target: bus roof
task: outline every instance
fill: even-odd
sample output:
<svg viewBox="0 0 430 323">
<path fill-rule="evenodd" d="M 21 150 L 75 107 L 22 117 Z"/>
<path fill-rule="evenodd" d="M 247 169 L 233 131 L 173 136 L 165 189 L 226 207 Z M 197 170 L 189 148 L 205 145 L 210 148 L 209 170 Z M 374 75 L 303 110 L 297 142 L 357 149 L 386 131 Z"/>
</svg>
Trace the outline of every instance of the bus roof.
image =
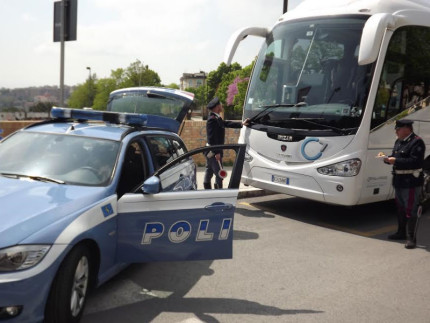
<svg viewBox="0 0 430 323">
<path fill-rule="evenodd" d="M 426 11 L 430 13 L 430 2 L 427 0 L 327 0 L 323 1 L 319 0 L 305 0 L 295 7 L 295 8 L 281 16 L 278 22 L 306 17 L 321 16 L 330 16 L 344 14 L 350 14 L 373 15 L 377 13 L 389 13 L 393 14 L 403 10 L 411 10 Z"/>
</svg>

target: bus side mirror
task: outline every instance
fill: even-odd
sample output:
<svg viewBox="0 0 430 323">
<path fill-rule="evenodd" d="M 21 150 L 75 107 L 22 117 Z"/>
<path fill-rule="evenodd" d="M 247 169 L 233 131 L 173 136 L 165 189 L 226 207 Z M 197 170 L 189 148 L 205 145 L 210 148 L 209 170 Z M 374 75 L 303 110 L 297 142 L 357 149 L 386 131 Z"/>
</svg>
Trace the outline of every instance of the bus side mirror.
<svg viewBox="0 0 430 323">
<path fill-rule="evenodd" d="M 256 36 L 265 38 L 269 32 L 268 28 L 262 27 L 246 27 L 241 29 L 240 29 L 233 33 L 228 42 L 225 51 L 224 57 L 224 61 L 228 66 L 231 64 L 233 57 L 240 42 L 248 36 Z"/>
<path fill-rule="evenodd" d="M 358 65 L 366 65 L 376 61 L 379 53 L 383 37 L 387 28 L 395 28 L 395 21 L 394 17 L 390 14 L 384 13 L 379 13 L 370 17 L 365 24 L 362 35 L 360 44 L 358 60 Z"/>
</svg>

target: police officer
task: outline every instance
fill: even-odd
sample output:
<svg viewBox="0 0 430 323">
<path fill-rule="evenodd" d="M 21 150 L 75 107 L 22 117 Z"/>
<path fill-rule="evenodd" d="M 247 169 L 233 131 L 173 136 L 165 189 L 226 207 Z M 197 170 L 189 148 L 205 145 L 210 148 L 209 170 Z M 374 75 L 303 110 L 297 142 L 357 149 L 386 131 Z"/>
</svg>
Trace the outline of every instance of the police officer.
<svg viewBox="0 0 430 323">
<path fill-rule="evenodd" d="M 393 165 L 393 184 L 395 191 L 395 198 L 398 214 L 398 228 L 397 232 L 388 236 L 390 240 L 400 240 L 407 239 L 405 248 L 411 249 L 416 247 L 416 233 L 418 217 L 418 212 L 421 212 L 420 202 L 421 190 L 424 180 L 422 168 L 424 163 L 425 145 L 422 139 L 413 132 L 413 121 L 409 120 L 397 120 L 395 126 L 397 138 L 391 155 L 384 158 L 385 163 Z"/>
<path fill-rule="evenodd" d="M 207 107 L 210 111 L 206 125 L 207 139 L 207 143 L 209 146 L 216 145 L 220 145 L 224 144 L 225 136 L 225 128 L 240 128 L 244 125 L 248 125 L 249 119 L 247 119 L 242 122 L 224 121 L 220 115 L 223 110 L 223 107 L 218 97 L 214 97 L 208 104 Z M 211 180 L 214 173 L 216 177 L 214 187 L 219 189 L 222 188 L 222 178 L 218 175 L 222 162 L 223 150 L 213 150 L 206 154 L 206 166 L 203 185 L 205 189 L 211 189 Z"/>
</svg>

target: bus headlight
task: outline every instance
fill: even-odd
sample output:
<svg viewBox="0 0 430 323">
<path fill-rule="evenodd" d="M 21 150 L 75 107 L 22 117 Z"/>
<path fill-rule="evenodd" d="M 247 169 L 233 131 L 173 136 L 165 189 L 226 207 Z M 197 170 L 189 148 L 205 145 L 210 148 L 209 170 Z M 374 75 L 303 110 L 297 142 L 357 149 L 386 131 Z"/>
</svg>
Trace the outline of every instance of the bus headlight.
<svg viewBox="0 0 430 323">
<path fill-rule="evenodd" d="M 43 258 L 50 249 L 50 245 L 21 245 L 3 249 L 0 250 L 0 272 L 4 272 L 20 270 L 26 269 L 34 266 L 38 264 Z"/>
<path fill-rule="evenodd" d="M 361 166 L 361 160 L 359 159 L 352 159 L 330 165 L 318 168 L 317 170 L 320 174 L 332 176 L 350 177 L 355 176 L 359 173 Z"/>
</svg>

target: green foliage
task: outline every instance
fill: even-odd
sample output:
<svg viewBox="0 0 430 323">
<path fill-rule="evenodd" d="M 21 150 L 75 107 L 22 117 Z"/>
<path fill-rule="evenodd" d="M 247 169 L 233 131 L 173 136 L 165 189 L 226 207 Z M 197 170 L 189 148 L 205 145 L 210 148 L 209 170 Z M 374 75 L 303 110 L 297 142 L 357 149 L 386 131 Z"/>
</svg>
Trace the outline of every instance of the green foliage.
<svg viewBox="0 0 430 323">
<path fill-rule="evenodd" d="M 224 106 L 225 114 L 226 119 L 239 119 L 242 117 L 243 107 L 243 103 L 244 103 L 249 80 L 252 70 L 255 61 L 249 65 L 244 68 L 237 69 L 238 64 L 236 66 L 233 70 L 223 75 L 222 79 L 217 88 L 216 94 L 220 99 Z M 231 105 L 227 105 L 227 99 L 229 88 L 237 79 L 237 77 L 240 81 L 236 83 L 237 89 L 237 93 L 234 97 L 233 104 Z"/>
<path fill-rule="evenodd" d="M 48 112 L 48 114 L 51 110 L 52 106 L 56 105 L 55 104 L 54 102 L 39 102 L 34 105 L 30 107 L 29 106 L 29 111 L 32 112 Z"/>
<path fill-rule="evenodd" d="M 87 82 L 82 84 L 78 84 L 75 89 L 71 94 L 68 100 L 68 106 L 74 108 L 82 108 L 91 105 L 87 105 L 90 103 L 89 93 L 88 80 Z"/>
<path fill-rule="evenodd" d="M 186 88 L 185 91 L 189 92 L 194 93 L 194 102 L 197 107 L 204 106 L 206 105 L 206 87 L 204 86 L 200 86 L 196 88 Z"/>
<path fill-rule="evenodd" d="M 175 83 L 171 83 L 165 86 L 164 87 L 175 89 L 180 89 L 179 85 Z"/>
<path fill-rule="evenodd" d="M 68 101 L 68 105 L 73 108 L 91 107 L 96 110 L 106 110 L 108 100 L 110 92 L 122 88 L 142 86 L 161 86 L 161 80 L 158 74 L 154 70 L 149 69 L 148 65 L 143 65 L 139 59 L 130 64 L 126 69 L 120 68 L 111 71 L 111 77 L 98 80 L 94 76 L 83 84 L 79 84 L 71 95 Z"/>
<path fill-rule="evenodd" d="M 207 79 L 207 85 L 208 89 L 207 94 L 208 101 L 213 97 L 214 97 L 217 92 L 219 84 L 222 82 L 223 76 L 229 73 L 234 71 L 241 70 L 242 68 L 240 64 L 236 63 L 232 64 L 233 65 L 227 66 L 223 61 L 216 70 L 209 73 Z"/>
<path fill-rule="evenodd" d="M 97 86 L 96 95 L 94 99 L 93 105 L 93 109 L 98 110 L 106 110 L 109 94 L 113 91 L 118 88 L 116 80 L 113 78 L 103 78 L 105 79 L 101 79 L 97 82 Z"/>
</svg>

